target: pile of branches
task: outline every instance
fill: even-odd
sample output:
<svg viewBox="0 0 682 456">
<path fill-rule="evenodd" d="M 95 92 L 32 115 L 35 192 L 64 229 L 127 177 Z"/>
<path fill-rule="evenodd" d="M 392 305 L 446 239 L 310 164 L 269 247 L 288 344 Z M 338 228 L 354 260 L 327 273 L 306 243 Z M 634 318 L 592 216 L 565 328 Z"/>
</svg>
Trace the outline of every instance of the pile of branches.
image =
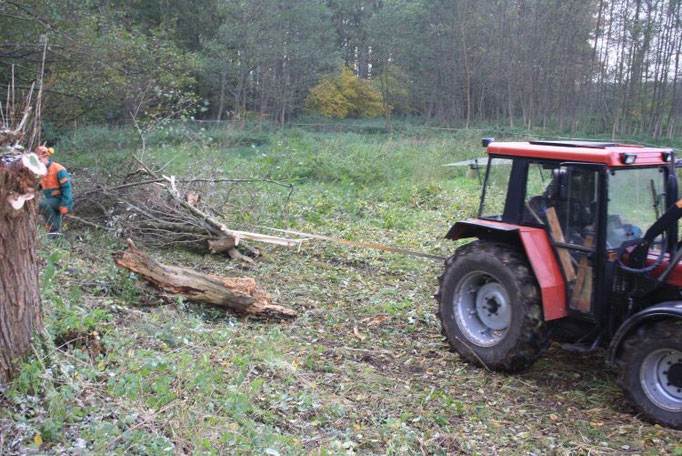
<svg viewBox="0 0 682 456">
<path fill-rule="evenodd" d="M 241 231 L 228 228 L 225 215 L 209 203 L 203 196 L 216 193 L 217 184 L 247 184 L 253 182 L 262 182 L 287 188 L 287 203 L 294 188 L 288 184 L 262 179 L 235 179 L 206 177 L 178 178 L 154 170 L 137 156 L 132 156 L 137 168 L 120 184 L 108 186 L 102 184 L 97 177 L 80 175 L 76 206 L 72 220 L 112 231 L 120 237 L 131 238 L 149 247 L 164 248 L 175 248 L 179 247 L 211 253 L 224 253 L 233 258 L 249 262 L 260 253 L 248 241 L 262 242 L 296 248 L 305 239 L 291 239 L 251 232 Z"/>
</svg>

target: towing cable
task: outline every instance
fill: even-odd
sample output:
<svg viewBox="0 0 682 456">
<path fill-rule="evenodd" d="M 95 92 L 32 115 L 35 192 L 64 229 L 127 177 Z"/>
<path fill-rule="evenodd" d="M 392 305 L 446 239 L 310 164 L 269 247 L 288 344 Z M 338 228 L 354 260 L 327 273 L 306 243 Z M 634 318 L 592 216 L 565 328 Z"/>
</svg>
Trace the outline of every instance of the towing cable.
<svg viewBox="0 0 682 456">
<path fill-rule="evenodd" d="M 395 247 L 387 246 L 375 243 L 359 241 L 354 241 L 309 233 L 302 232 L 298 231 L 281 229 L 263 226 L 258 226 L 258 228 L 265 229 L 276 232 L 292 235 L 304 237 L 308 239 L 313 239 L 337 243 L 347 245 L 396 253 L 409 256 L 428 259 L 436 261 L 446 261 L 446 257 Z"/>
</svg>

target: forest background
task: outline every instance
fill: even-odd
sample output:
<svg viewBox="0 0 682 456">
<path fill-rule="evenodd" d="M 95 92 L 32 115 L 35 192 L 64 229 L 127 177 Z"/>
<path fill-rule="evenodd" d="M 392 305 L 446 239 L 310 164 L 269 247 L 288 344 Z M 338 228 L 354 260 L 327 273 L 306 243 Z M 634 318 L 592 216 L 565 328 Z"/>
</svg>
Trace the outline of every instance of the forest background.
<svg viewBox="0 0 682 456">
<path fill-rule="evenodd" d="M 65 0 L 0 1 L 0 81 L 9 81 L 13 64 L 18 87 L 25 87 L 38 76 L 44 40 L 48 42 L 44 105 L 46 125 L 56 128 L 91 123 L 128 124 L 132 114 L 163 118 L 183 107 L 182 114 L 198 119 L 217 120 L 254 118 L 284 125 L 308 111 L 338 117 L 384 114 L 389 130 L 391 116 L 414 117 L 441 125 L 468 127 L 473 124 L 490 124 L 588 134 L 674 136 L 680 133 L 681 91 L 678 82 L 682 41 L 681 2 L 674 0 L 509 0 L 505 1 L 435 0 L 122 0 L 93 1 Z M 372 89 L 366 109 L 353 106 L 353 86 L 338 87 L 345 72 Z"/>
</svg>

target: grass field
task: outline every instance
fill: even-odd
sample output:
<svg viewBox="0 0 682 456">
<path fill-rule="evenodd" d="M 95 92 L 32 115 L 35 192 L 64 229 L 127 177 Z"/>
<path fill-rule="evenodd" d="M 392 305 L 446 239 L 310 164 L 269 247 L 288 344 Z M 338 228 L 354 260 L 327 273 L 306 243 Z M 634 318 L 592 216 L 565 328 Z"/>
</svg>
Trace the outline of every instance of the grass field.
<svg viewBox="0 0 682 456">
<path fill-rule="evenodd" d="M 208 454 L 281 455 L 610 454 L 682 455 L 682 433 L 639 421 L 604 365 L 604 353 L 577 356 L 554 346 L 530 371 L 514 377 L 471 367 L 449 351 L 440 333 L 433 297 L 441 264 L 427 260 L 321 242 L 306 243 L 300 251 L 261 245 L 263 256 L 252 266 L 181 251 L 149 251 L 158 260 L 221 275 L 254 277 L 280 304 L 297 309 L 301 315 L 290 323 L 236 318 L 219 309 L 177 301 L 168 304 L 140 286 L 136 278 L 113 267 L 110 255 L 125 243 L 102 232 L 71 229 L 57 244 L 41 237 L 42 293 L 47 328 L 15 383 L 3 393 L 0 414 L 0 454 Z M 480 189 L 477 176 L 442 167 L 444 163 L 482 156 L 479 139 L 491 132 L 481 130 L 443 131 L 407 126 L 391 136 L 370 131 L 313 131 L 296 128 L 266 133 L 231 130 L 156 133 L 145 155 L 156 164 L 167 164 L 164 173 L 260 177 L 294 184 L 294 191 L 287 203 L 287 190 L 267 183 L 219 188 L 210 197 L 224 203 L 230 227 L 273 226 L 380 243 L 446 256 L 455 248 L 442 237 L 454 221 L 475 215 Z M 79 173 L 97 173 L 115 179 L 129 169 L 120 165 L 136 142 L 121 132 L 75 132 L 60 144 L 61 162 L 74 172 L 77 193 Z M 521 132 L 495 133 L 518 137 Z"/>
</svg>

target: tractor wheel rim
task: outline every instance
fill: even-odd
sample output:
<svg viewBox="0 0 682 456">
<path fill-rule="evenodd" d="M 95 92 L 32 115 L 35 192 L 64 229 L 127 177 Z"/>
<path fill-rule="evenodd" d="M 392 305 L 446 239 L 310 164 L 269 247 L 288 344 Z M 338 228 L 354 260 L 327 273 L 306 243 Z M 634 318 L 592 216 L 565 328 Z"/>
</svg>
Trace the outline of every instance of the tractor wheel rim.
<svg viewBox="0 0 682 456">
<path fill-rule="evenodd" d="M 646 396 L 658 407 L 673 412 L 682 412 L 682 352 L 671 349 L 659 349 L 646 356 L 641 366 L 640 373 L 640 381 Z"/>
<path fill-rule="evenodd" d="M 456 321 L 462 333 L 470 342 L 482 347 L 490 347 L 499 343 L 506 335 L 512 319 L 512 310 L 508 292 L 498 279 L 489 274 L 478 271 L 474 271 L 467 274 L 459 283 L 453 297 L 453 305 Z"/>
</svg>

